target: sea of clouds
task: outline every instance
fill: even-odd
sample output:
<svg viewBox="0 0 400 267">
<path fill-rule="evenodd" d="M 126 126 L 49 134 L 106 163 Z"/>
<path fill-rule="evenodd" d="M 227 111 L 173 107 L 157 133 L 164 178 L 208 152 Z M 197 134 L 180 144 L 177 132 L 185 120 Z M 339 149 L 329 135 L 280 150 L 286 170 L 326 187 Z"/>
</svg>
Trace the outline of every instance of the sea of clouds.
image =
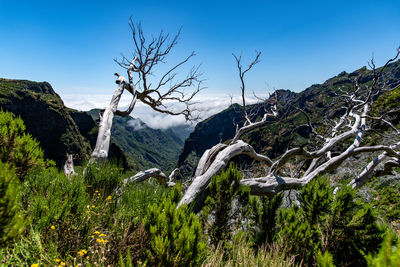
<svg viewBox="0 0 400 267">
<path fill-rule="evenodd" d="M 226 94 L 219 93 L 213 94 L 208 94 L 200 93 L 195 98 L 193 107 L 199 115 L 201 121 L 229 107 L 233 103 L 241 103 L 241 96 L 234 96 L 232 97 Z M 135 118 L 139 118 L 150 127 L 156 129 L 164 129 L 188 123 L 185 120 L 184 116 L 173 116 L 157 112 L 152 109 L 148 106 L 138 101 L 133 111 L 130 115 Z M 71 95 L 60 95 L 67 107 L 83 111 L 87 111 L 94 108 L 105 108 L 110 102 L 112 95 L 81 95 L 77 94 Z M 129 104 L 132 98 L 127 95 L 123 95 L 119 104 L 119 109 L 124 110 Z M 253 96 L 246 96 L 246 104 L 250 104 L 260 102 Z M 180 108 L 173 103 L 165 103 L 169 108 L 174 109 Z M 136 125 L 132 125 L 135 129 L 143 126 L 134 124 Z"/>
</svg>

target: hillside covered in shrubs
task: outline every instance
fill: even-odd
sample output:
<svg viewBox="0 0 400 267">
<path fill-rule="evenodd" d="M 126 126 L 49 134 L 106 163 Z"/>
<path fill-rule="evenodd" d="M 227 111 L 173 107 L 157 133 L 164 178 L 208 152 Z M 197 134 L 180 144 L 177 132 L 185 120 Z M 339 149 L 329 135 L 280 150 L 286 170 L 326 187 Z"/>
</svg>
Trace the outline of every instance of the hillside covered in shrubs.
<svg viewBox="0 0 400 267">
<path fill-rule="evenodd" d="M 327 177 L 320 177 L 298 191 L 298 203 L 283 204 L 283 194 L 278 194 L 273 198 L 250 196 L 247 188 L 240 185 L 241 174 L 233 164 L 212 179 L 204 208 L 196 215 L 188 205 L 176 208 L 182 193 L 182 184 L 168 189 L 159 185 L 155 180 L 126 186 L 121 195 L 116 193 L 123 180 L 134 174 L 111 162 L 101 166 L 95 164 L 76 168 L 78 175 L 69 177 L 56 168 L 53 161 L 45 159 L 39 144 L 31 135 L 25 132 L 24 121 L 10 112 L 0 112 L 0 119 L 0 260 L 0 265 L 11 266 L 313 266 L 398 266 L 400 258 L 400 243 L 396 226 L 399 222 L 400 187 L 397 179 L 373 181 L 368 185 L 376 195 L 367 202 L 361 193 L 338 182 L 333 186 Z"/>
</svg>

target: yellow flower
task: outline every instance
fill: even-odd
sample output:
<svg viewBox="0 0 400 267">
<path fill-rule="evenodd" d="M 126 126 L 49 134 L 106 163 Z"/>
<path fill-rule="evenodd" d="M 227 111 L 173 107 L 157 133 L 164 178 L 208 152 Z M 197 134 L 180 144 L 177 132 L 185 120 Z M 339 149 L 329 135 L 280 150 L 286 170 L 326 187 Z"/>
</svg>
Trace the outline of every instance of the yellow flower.
<svg viewBox="0 0 400 267">
<path fill-rule="evenodd" d="M 113 197 L 109 196 L 105 199 L 110 200 L 112 200 L 112 198 Z"/>
<path fill-rule="evenodd" d="M 55 263 L 58 263 L 62 260 L 59 259 L 54 260 L 57 262 Z"/>
<path fill-rule="evenodd" d="M 96 206 L 94 205 L 90 206 L 93 208 L 96 208 Z"/>
<path fill-rule="evenodd" d="M 86 256 L 86 259 L 89 260 L 89 256 Z"/>
<path fill-rule="evenodd" d="M 62 261 L 61 261 L 59 266 L 66 266 L 66 263 Z"/>
<path fill-rule="evenodd" d="M 100 234 L 99 237 L 105 237 L 107 235 L 103 234 Z"/>
<path fill-rule="evenodd" d="M 29 267 L 38 267 L 40 265 L 38 264 L 31 264 L 31 266 Z"/>
<path fill-rule="evenodd" d="M 53 224 L 50 228 L 53 230 L 55 230 L 55 226 Z"/>
<path fill-rule="evenodd" d="M 95 193 L 98 193 L 100 191 L 96 190 Z"/>
<path fill-rule="evenodd" d="M 97 235 L 101 233 L 99 231 L 95 231 L 95 232 L 93 233 Z"/>
<path fill-rule="evenodd" d="M 101 239 L 96 239 L 97 244 L 98 243 L 101 243 L 102 244 L 106 242 L 103 238 L 99 238 Z"/>
<path fill-rule="evenodd" d="M 84 250 L 79 251 L 78 254 L 78 255 L 82 257 L 86 254 L 87 254 L 87 251 L 83 249 Z"/>
</svg>

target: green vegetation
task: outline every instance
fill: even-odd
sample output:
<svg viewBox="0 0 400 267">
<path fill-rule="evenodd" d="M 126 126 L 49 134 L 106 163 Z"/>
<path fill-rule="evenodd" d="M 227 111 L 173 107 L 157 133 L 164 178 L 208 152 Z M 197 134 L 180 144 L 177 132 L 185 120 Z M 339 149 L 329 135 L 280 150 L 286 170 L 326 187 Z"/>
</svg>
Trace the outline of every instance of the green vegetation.
<svg viewBox="0 0 400 267">
<path fill-rule="evenodd" d="M 222 243 L 215 249 L 211 250 L 202 266 L 249 266 L 272 267 L 279 267 L 300 266 L 294 262 L 294 257 L 284 253 L 284 249 L 275 245 L 271 246 L 263 246 L 254 251 L 252 243 L 246 240 L 246 236 L 242 231 L 234 237 L 231 243 L 232 248 L 227 254 L 226 247 Z"/>
<path fill-rule="evenodd" d="M 24 220 L 23 215 L 20 210 L 20 204 L 18 183 L 18 179 L 15 174 L 13 170 L 9 168 L 8 164 L 0 162 L 0 228 L 0 247 L 6 244 L 7 241 L 11 240 L 19 235 L 24 229 Z"/>
<path fill-rule="evenodd" d="M 45 161 L 43 157 L 43 152 L 38 143 L 31 135 L 25 133 L 25 125 L 21 118 L 16 118 L 11 112 L 4 112 L 0 111 L 0 161 L 10 163 L 15 170 L 16 174 L 21 178 L 25 176 L 28 171 L 32 168 L 45 166 Z"/>
<path fill-rule="evenodd" d="M 45 157 L 55 161 L 58 167 L 62 166 L 65 161 L 66 153 L 73 154 L 75 162 L 81 164 L 90 154 L 90 145 L 87 139 L 82 134 L 71 116 L 72 115 L 64 105 L 62 100 L 54 91 L 50 84 L 46 82 L 35 82 L 23 80 L 0 79 L 0 109 L 11 112 L 21 117 L 25 122 L 24 130 L 33 136 L 40 142 Z M 16 169 L 17 174 L 19 169 Z"/>
<path fill-rule="evenodd" d="M 372 205 L 379 208 L 377 210 L 380 216 L 388 223 L 394 226 L 400 225 L 400 183 L 396 180 L 392 180 L 378 179 L 374 178 L 368 185 L 372 188 L 372 190 L 374 197 L 372 201 Z M 398 172 L 400 169 L 397 168 Z"/>
<path fill-rule="evenodd" d="M 239 182 L 242 178 L 242 175 L 232 163 L 219 175 L 213 176 L 210 183 L 209 194 L 205 202 L 205 206 L 203 209 L 203 224 L 205 224 L 208 235 L 210 239 L 210 243 L 216 246 L 222 241 L 226 241 L 231 239 L 232 232 L 241 222 L 246 211 L 246 207 L 249 197 L 249 189 L 241 186 Z M 233 202 L 236 199 L 235 206 Z"/>
<path fill-rule="evenodd" d="M 395 89 L 385 93 L 378 98 L 377 101 L 375 101 L 371 111 L 371 115 L 376 116 L 398 108 L 398 104 L 400 100 L 400 86 Z"/>
<path fill-rule="evenodd" d="M 374 255 L 368 255 L 367 259 L 368 265 L 372 267 L 395 267 L 399 266 L 400 260 L 400 239 L 393 231 L 389 229 L 386 233 L 386 235 L 378 254 Z"/>
<path fill-rule="evenodd" d="M 317 261 L 315 257 L 320 251 L 324 254 L 327 250 L 333 257 L 333 262 L 339 266 L 345 265 L 356 266 L 361 266 L 366 264 L 364 257 L 365 253 L 377 251 L 379 243 L 381 243 L 383 234 L 382 229 L 377 223 L 377 217 L 371 205 L 362 203 L 356 199 L 356 192 L 347 186 L 341 186 L 334 195 L 334 188 L 328 184 L 328 179 L 325 177 L 313 181 L 302 189 L 299 196 L 300 207 L 295 206 L 287 209 L 281 209 L 277 225 L 280 227 L 279 237 L 286 242 L 287 248 L 292 254 L 297 255 L 296 261 L 311 264 Z"/>
<path fill-rule="evenodd" d="M 265 244 L 271 244 L 274 240 L 275 234 L 277 230 L 276 223 L 276 219 L 278 210 L 281 206 L 284 194 L 280 193 L 271 198 L 265 197 L 251 197 L 250 202 L 251 209 L 250 207 L 251 229 L 252 241 L 257 248 Z"/>
<path fill-rule="evenodd" d="M 164 266 L 197 266 L 201 262 L 206 245 L 201 236 L 201 225 L 196 215 L 185 205 L 177 209 L 176 206 L 181 196 L 181 186 L 177 185 L 160 203 L 155 203 L 148 206 L 148 210 L 143 221 L 144 228 L 150 235 L 150 248 L 147 252 L 148 260 L 151 265 Z"/>
<path fill-rule="evenodd" d="M 135 169 L 140 170 L 156 167 L 161 169 L 166 172 L 172 171 L 175 167 L 176 162 L 183 144 L 181 140 L 171 131 L 167 132 L 159 129 L 154 129 L 147 127 L 144 123 L 137 119 L 135 121 L 136 127 L 130 126 L 133 120 L 131 117 L 124 117 L 115 116 L 113 120 L 112 131 L 112 141 L 120 147 L 127 156 L 129 162 Z M 88 112 L 94 120 L 98 119 L 99 109 L 94 109 Z M 95 136 L 97 137 L 97 131 Z"/>
<path fill-rule="evenodd" d="M 52 165 L 47 164 L 39 152 L 22 154 L 29 159 L 23 165 L 18 157 L 3 154 L 0 163 L 0 266 L 28 266 L 35 264 L 42 266 L 146 266 L 336 266 L 397 266 L 400 260 L 399 251 L 400 244 L 396 233 L 385 230 L 385 224 L 378 224 L 378 218 L 371 204 L 361 202 L 354 190 L 342 185 L 335 193 L 327 177 L 318 178 L 300 190 L 298 197 L 299 206 L 282 207 L 283 193 L 272 197 L 249 196 L 249 190 L 238 183 L 242 176 L 233 164 L 211 179 L 209 194 L 199 218 L 188 206 L 175 208 L 183 193 L 181 184 L 169 189 L 151 180 L 143 183 L 126 185 L 121 195 L 115 193 L 124 179 L 133 175 L 112 162 L 76 168 L 78 175 L 69 178 Z M 376 197 L 372 202 L 382 219 L 391 223 L 399 221 L 398 204 L 399 188 L 396 182 L 381 181 L 370 184 Z M 22 147 L 30 144 L 41 151 L 36 141 L 24 133 L 23 121 L 9 113 L 0 112 L 2 130 L 0 138 L 7 144 L 7 151 L 21 151 Z M 31 140 L 24 142 L 10 142 L 20 138 Z M 16 173 L 17 166 L 21 172 Z"/>
</svg>

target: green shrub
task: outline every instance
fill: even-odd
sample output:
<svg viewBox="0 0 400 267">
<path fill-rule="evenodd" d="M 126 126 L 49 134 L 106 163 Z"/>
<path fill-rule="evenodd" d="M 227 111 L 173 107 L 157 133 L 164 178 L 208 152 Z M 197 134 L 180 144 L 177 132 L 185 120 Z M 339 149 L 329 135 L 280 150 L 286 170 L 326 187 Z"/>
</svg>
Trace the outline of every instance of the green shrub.
<svg viewBox="0 0 400 267">
<path fill-rule="evenodd" d="M 151 185 L 148 183 L 145 182 L 141 183 L 133 183 L 129 185 L 125 186 L 122 194 L 119 199 L 119 202 L 114 215 L 115 219 L 119 221 L 128 222 L 135 224 L 139 223 L 144 217 L 149 203 L 155 204 L 159 204 L 163 199 L 167 193 L 167 189 L 163 186 L 158 183 Z"/>
<path fill-rule="evenodd" d="M 170 194 L 159 204 L 152 204 L 148 206 L 147 213 L 143 221 L 143 225 L 150 236 L 150 248 L 147 254 L 148 260 L 151 265 L 164 266 L 196 266 L 201 262 L 206 244 L 201 239 L 201 225 L 196 215 L 192 212 L 184 205 L 177 209 L 177 203 L 181 196 L 181 186 L 177 185 L 172 190 Z"/>
<path fill-rule="evenodd" d="M 320 267 L 334 267 L 335 265 L 333 263 L 333 258 L 331 254 L 327 251 L 323 254 L 322 255 L 321 251 L 318 251 L 317 256 L 317 266 Z"/>
<path fill-rule="evenodd" d="M 29 134 L 25 134 L 25 125 L 20 117 L 16 118 L 13 113 L 0 111 L 0 161 L 9 163 L 14 168 L 17 175 L 22 179 L 30 169 L 35 167 L 39 167 L 43 168 L 45 165 L 45 161 L 43 157 L 43 150 L 39 147 L 39 143 Z"/>
<path fill-rule="evenodd" d="M 305 261 L 312 262 L 314 253 L 320 249 L 318 240 L 319 236 L 318 235 L 316 239 L 314 236 L 316 232 L 305 217 L 304 213 L 298 206 L 286 209 L 280 209 L 278 217 L 278 228 L 279 230 L 278 235 L 280 240 L 286 242 L 285 246 L 290 253 L 297 255 L 296 259 L 298 262 Z"/>
<path fill-rule="evenodd" d="M 30 216 L 35 229 L 38 230 L 50 225 L 55 221 L 65 221 L 70 217 L 74 217 L 78 218 L 82 217 L 90 204 L 91 204 L 89 196 L 86 192 L 86 187 L 81 177 L 79 176 L 74 176 L 70 179 L 66 177 L 63 173 L 54 168 L 50 168 L 43 171 L 34 172 L 28 175 L 24 185 L 24 202 Z"/>
<path fill-rule="evenodd" d="M 283 194 L 279 193 L 273 197 L 260 197 L 254 196 L 250 198 L 250 218 L 251 220 L 250 227 L 252 234 L 252 240 L 257 247 L 258 247 L 264 244 L 271 244 L 275 236 L 276 230 L 276 221 L 278 210 L 282 203 L 283 198 Z"/>
<path fill-rule="evenodd" d="M 145 217 L 149 204 L 160 204 L 165 196 L 168 189 L 156 183 L 153 185 L 146 182 L 137 184 L 133 183 L 124 187 L 122 195 L 118 199 L 113 199 L 110 208 L 111 212 L 110 217 L 110 222 L 107 226 L 110 234 L 111 242 L 109 259 L 113 260 L 109 263 L 112 265 L 125 263 L 127 267 L 131 263 L 137 263 L 138 260 L 146 259 L 146 252 L 149 248 L 149 234 L 144 228 L 141 222 Z M 111 210 L 114 204 L 116 210 Z M 122 259 L 114 257 L 121 255 Z"/>
<path fill-rule="evenodd" d="M 400 183 L 396 180 L 379 182 L 374 178 L 368 185 L 374 189 L 374 197 L 372 201 L 373 206 L 377 207 L 377 210 L 380 215 L 387 223 L 392 224 L 400 224 Z"/>
<path fill-rule="evenodd" d="M 39 266 L 54 266 L 56 262 L 54 261 L 57 257 L 57 250 L 55 246 L 51 245 L 46 246 L 43 242 L 41 238 L 40 233 L 32 229 L 31 228 L 26 237 L 24 236 L 14 242 L 11 247 L 7 247 L 0 250 L 0 266 L 31 266 L 31 264 L 39 264 Z"/>
<path fill-rule="evenodd" d="M 105 195 L 109 195 L 113 193 L 114 189 L 116 189 L 123 179 L 123 169 L 113 162 L 108 161 L 105 163 L 94 163 L 88 164 L 85 173 L 84 177 L 85 181 L 88 185 L 90 193 L 94 193 L 97 189 L 101 194 Z"/>
<path fill-rule="evenodd" d="M 242 222 L 240 217 L 246 213 L 246 207 L 249 197 L 249 189 L 239 184 L 239 182 L 242 178 L 242 175 L 232 163 L 231 165 L 219 175 L 213 176 L 210 182 L 209 190 L 209 194 L 205 202 L 205 205 L 203 209 L 203 220 L 204 224 L 208 224 L 206 228 L 212 245 L 216 246 L 221 241 L 230 239 L 235 225 Z M 237 202 L 233 203 L 235 199 Z"/>
<path fill-rule="evenodd" d="M 398 267 L 400 263 L 400 238 L 389 228 L 386 233 L 386 235 L 378 254 L 374 255 L 371 254 L 366 257 L 367 258 L 368 266 L 379 267 Z"/>
<path fill-rule="evenodd" d="M 308 264 L 314 264 L 316 261 L 316 255 L 319 250 L 324 255 L 327 251 L 333 256 L 333 260 L 336 265 L 358 266 L 366 264 L 363 254 L 369 251 L 376 251 L 382 239 L 382 230 L 376 222 L 377 217 L 370 205 L 361 203 L 355 199 L 356 195 L 354 190 L 346 186 L 342 186 L 337 190 L 336 194 L 333 193 L 334 189 L 330 187 L 327 178 L 321 178 L 313 181 L 306 186 L 301 190 L 299 199 L 302 206 L 281 210 L 278 224 L 280 228 L 279 237 L 287 242 L 289 251 L 293 254 L 299 255 L 298 260 Z"/>
<path fill-rule="evenodd" d="M 18 236 L 23 231 L 24 227 L 24 219 L 21 211 L 19 187 L 18 183 L 18 179 L 15 174 L 13 170 L 10 170 L 8 164 L 0 162 L 0 247 L 5 245 L 7 241 L 8 241 Z"/>
</svg>

